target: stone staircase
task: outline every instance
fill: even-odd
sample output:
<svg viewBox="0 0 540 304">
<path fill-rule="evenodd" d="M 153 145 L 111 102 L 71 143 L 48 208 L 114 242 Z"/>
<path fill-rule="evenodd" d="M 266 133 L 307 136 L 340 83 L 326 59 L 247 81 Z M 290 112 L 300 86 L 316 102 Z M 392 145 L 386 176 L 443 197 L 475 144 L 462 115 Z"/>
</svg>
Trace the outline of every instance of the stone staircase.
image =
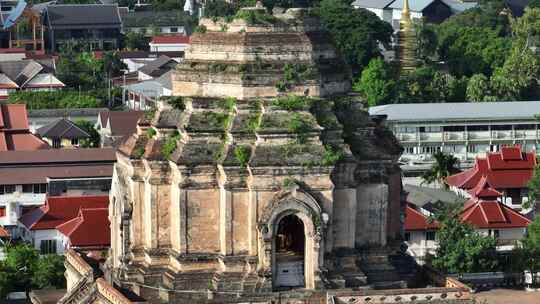
<svg viewBox="0 0 540 304">
<path fill-rule="evenodd" d="M 361 252 L 360 268 L 363 271 L 367 278 L 367 282 L 370 287 L 376 289 L 390 289 L 407 288 L 407 280 L 404 280 L 399 271 L 392 263 L 389 258 L 391 252 L 387 249 L 372 249 Z"/>
</svg>

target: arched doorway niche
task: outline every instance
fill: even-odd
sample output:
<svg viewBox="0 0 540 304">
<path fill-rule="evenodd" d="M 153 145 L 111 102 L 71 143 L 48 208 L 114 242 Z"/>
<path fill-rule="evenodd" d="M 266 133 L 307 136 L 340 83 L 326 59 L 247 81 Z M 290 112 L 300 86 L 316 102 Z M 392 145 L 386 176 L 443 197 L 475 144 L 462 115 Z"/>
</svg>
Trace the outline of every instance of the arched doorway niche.
<svg viewBox="0 0 540 304">
<path fill-rule="evenodd" d="M 259 252 L 260 261 L 264 272 L 272 279 L 272 287 L 274 290 L 282 288 L 290 288 L 294 287 L 298 288 L 315 289 L 320 281 L 321 283 L 319 265 L 323 265 L 322 240 L 324 226 L 321 220 L 322 211 L 316 200 L 310 195 L 296 188 L 290 191 L 277 196 L 275 200 L 264 209 L 259 226 L 259 231 L 261 234 L 262 240 Z M 303 256 L 303 270 L 304 284 L 297 286 L 280 286 L 277 281 L 278 269 L 278 254 L 280 249 L 280 224 L 290 225 L 293 229 L 299 225 L 303 228 L 303 238 L 299 238 L 298 231 L 293 232 L 288 231 L 297 238 L 296 245 L 303 240 L 304 245 Z M 295 253 L 301 252 L 300 248 L 296 248 Z"/>
</svg>

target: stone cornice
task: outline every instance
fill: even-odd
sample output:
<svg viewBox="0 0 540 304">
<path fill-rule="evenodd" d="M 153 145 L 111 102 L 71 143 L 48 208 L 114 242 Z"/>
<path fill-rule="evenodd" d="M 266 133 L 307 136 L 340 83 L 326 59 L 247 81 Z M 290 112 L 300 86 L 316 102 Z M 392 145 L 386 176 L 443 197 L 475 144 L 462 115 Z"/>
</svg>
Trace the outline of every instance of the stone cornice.
<svg viewBox="0 0 540 304">
<path fill-rule="evenodd" d="M 108 301 L 113 304 L 129 304 L 134 303 L 128 299 L 123 295 L 116 289 L 103 279 L 99 277 L 96 281 L 97 289 L 100 295 L 102 296 Z"/>
<path fill-rule="evenodd" d="M 83 276 L 87 276 L 93 273 L 93 268 L 77 253 L 72 249 L 69 249 L 65 255 L 66 259 L 66 263 L 67 263 L 73 267 L 77 272 Z"/>
</svg>

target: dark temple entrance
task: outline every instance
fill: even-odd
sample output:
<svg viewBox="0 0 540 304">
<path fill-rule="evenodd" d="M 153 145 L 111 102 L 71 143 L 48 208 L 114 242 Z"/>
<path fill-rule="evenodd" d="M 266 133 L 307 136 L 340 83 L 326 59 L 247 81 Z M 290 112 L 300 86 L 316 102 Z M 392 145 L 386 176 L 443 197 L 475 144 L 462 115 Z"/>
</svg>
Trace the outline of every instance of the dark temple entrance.
<svg viewBox="0 0 540 304">
<path fill-rule="evenodd" d="M 305 238 L 304 223 L 295 215 L 287 215 L 280 220 L 278 226 L 275 241 L 275 259 L 277 266 L 276 268 L 277 272 L 275 285 L 277 288 L 284 289 L 296 287 L 305 287 L 304 271 L 305 247 Z"/>
</svg>

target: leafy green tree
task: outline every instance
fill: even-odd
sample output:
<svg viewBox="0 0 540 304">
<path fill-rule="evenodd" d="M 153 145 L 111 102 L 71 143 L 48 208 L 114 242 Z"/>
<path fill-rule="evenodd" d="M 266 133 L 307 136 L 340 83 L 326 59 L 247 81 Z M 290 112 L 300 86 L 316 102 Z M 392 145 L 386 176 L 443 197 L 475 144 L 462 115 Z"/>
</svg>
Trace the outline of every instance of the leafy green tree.
<svg viewBox="0 0 540 304">
<path fill-rule="evenodd" d="M 392 26 L 379 18 L 372 12 L 362 9 L 352 9 L 349 0 L 321 0 L 318 8 L 318 12 L 324 25 L 329 31 L 333 37 L 337 47 L 346 61 L 352 68 L 353 74 L 358 75 L 363 67 L 367 65 L 372 58 L 381 56 L 379 45 L 382 44 L 388 47 L 393 33 Z"/>
<path fill-rule="evenodd" d="M 393 97 L 396 83 L 394 79 L 394 73 L 390 65 L 380 58 L 373 58 L 366 68 L 362 71 L 361 76 L 353 86 L 353 90 L 361 93 L 366 100 L 369 106 L 375 106 L 380 104 L 389 103 Z"/>
<path fill-rule="evenodd" d="M 22 103 L 26 104 L 28 109 L 38 110 L 39 109 L 79 108 L 97 108 L 105 106 L 102 101 L 106 97 L 97 98 L 86 94 L 99 95 L 97 92 L 88 91 L 84 93 L 80 93 L 75 91 L 64 90 L 62 91 L 53 91 L 49 92 L 45 91 L 19 91 L 11 93 L 8 98 L 7 103 Z"/>
<path fill-rule="evenodd" d="M 34 270 L 31 277 L 32 286 L 37 289 L 52 288 L 60 288 L 65 287 L 66 283 L 64 275 L 65 270 L 64 263 L 64 257 L 59 255 L 46 255 L 39 258 L 36 263 Z"/>
<path fill-rule="evenodd" d="M 126 48 L 130 50 L 148 50 L 149 46 L 150 38 L 145 36 L 143 33 L 137 32 L 132 32 L 132 31 L 127 33 L 124 37 L 124 43 Z"/>
<path fill-rule="evenodd" d="M 528 191 L 528 201 L 522 205 L 526 209 L 530 208 L 534 208 L 536 207 L 536 203 L 540 198 L 540 165 L 537 165 L 534 170 L 533 176 L 532 176 L 527 185 Z"/>
<path fill-rule="evenodd" d="M 79 120 L 75 122 L 76 125 L 85 131 L 90 135 L 90 138 L 82 140 L 80 144 L 82 148 L 95 148 L 100 146 L 100 136 L 96 129 L 95 129 L 93 124 L 89 121 L 85 120 Z"/>
<path fill-rule="evenodd" d="M 435 26 L 422 21 L 423 22 L 415 22 L 415 28 L 417 39 L 417 55 L 419 59 L 426 63 L 432 61 L 429 59 L 436 54 L 438 43 L 438 39 L 436 31 Z"/>
<path fill-rule="evenodd" d="M 50 255 L 40 256 L 38 252 L 34 249 L 32 245 L 25 243 L 10 245 L 6 246 L 6 259 L 0 262 L 0 296 L 5 297 L 9 292 L 20 291 L 26 291 L 27 293 L 33 288 L 38 289 L 50 287 L 61 288 L 65 288 L 65 283 L 63 257 L 56 255 Z"/>
<path fill-rule="evenodd" d="M 467 101 L 477 102 L 486 101 L 486 96 L 489 96 L 490 92 L 490 86 L 489 79 L 483 74 L 474 74 L 469 80 L 467 87 L 466 93 Z"/>
<path fill-rule="evenodd" d="M 438 245 L 435 256 L 432 259 L 432 265 L 437 269 L 443 272 L 450 273 L 459 273 L 482 272 L 494 271 L 498 265 L 498 259 L 496 253 L 496 239 L 480 235 L 469 225 L 460 221 L 459 214 L 461 209 L 459 205 L 455 204 L 448 204 L 447 207 L 437 212 L 435 218 L 439 224 L 439 228 L 436 234 Z"/>
<path fill-rule="evenodd" d="M 432 183 L 437 182 L 444 186 L 445 188 L 448 187 L 445 181 L 447 177 L 458 172 L 459 172 L 458 166 L 459 164 L 459 160 L 451 154 L 447 154 L 439 151 L 433 154 L 435 161 L 432 167 L 421 176 L 423 183 L 431 184 Z"/>
<path fill-rule="evenodd" d="M 108 52 L 104 52 L 102 58 L 104 71 L 109 75 L 109 79 L 111 77 L 116 77 L 122 75 L 122 70 L 128 69 L 127 68 L 126 64 L 122 61 L 117 51 L 110 51 Z"/>
<path fill-rule="evenodd" d="M 512 259 L 516 265 L 514 265 L 514 271 L 530 271 L 534 282 L 537 281 L 536 275 L 540 269 L 540 216 L 536 216 L 534 220 L 527 228 L 527 236 L 522 240 L 520 245 L 515 248 L 512 255 Z"/>
<path fill-rule="evenodd" d="M 540 0 L 533 0 L 529 1 L 529 2 L 527 6 L 529 8 L 540 8 Z"/>
</svg>

